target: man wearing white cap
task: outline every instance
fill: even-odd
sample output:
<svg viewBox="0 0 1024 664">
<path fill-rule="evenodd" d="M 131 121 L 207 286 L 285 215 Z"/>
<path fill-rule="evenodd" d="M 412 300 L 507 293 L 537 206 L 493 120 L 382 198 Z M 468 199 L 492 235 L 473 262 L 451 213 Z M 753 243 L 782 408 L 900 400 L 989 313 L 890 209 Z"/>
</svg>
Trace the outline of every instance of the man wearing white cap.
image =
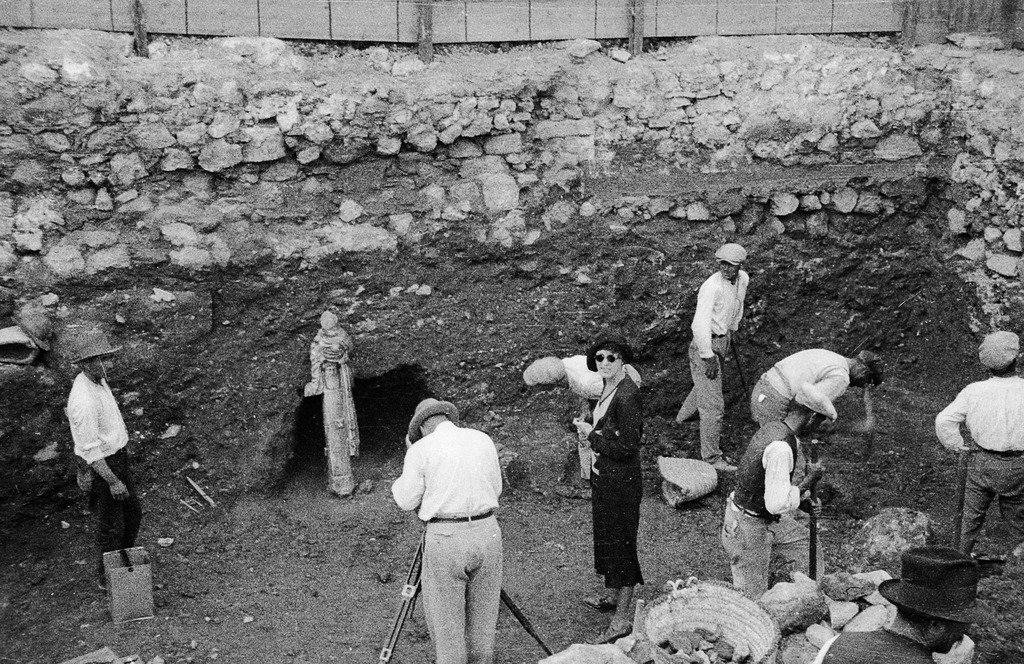
<svg viewBox="0 0 1024 664">
<path fill-rule="evenodd" d="M 460 427 L 458 409 L 450 402 L 427 399 L 418 404 L 408 428 L 407 449 L 402 475 L 392 484 L 392 493 L 397 505 L 404 510 L 416 510 L 420 519 L 426 523 L 421 579 L 427 626 L 435 646 L 436 664 L 492 664 L 502 579 L 502 533 L 494 514 L 502 488 L 501 472 L 496 447 L 488 435 L 475 429 Z"/>
<path fill-rule="evenodd" d="M 811 383 L 833 402 L 844 394 L 850 386 L 865 388 L 883 382 L 883 370 L 879 356 L 871 351 L 862 351 L 855 356 L 848 358 L 827 349 L 816 348 L 803 350 L 782 359 L 760 377 L 751 394 L 750 407 L 753 420 L 760 424 L 783 419 L 794 402 L 797 387 L 806 382 Z"/>
<path fill-rule="evenodd" d="M 74 443 L 74 453 L 86 464 L 78 470 L 78 486 L 89 495 L 89 504 L 96 516 L 96 536 L 99 549 L 98 584 L 102 587 L 105 582 L 102 556 L 104 552 L 133 547 L 140 527 L 141 519 L 141 506 L 129 469 L 127 453 L 128 433 L 118 406 L 106 379 L 110 356 L 121 349 L 111 347 L 105 335 L 99 332 L 86 332 L 77 339 L 77 348 L 72 361 L 81 371 L 75 379 L 67 402 L 66 411 Z"/>
<path fill-rule="evenodd" d="M 998 497 L 1002 518 L 1018 540 L 1024 540 L 1024 380 L 1017 375 L 1017 361 L 1020 343 L 1017 334 L 1001 331 L 987 335 L 979 348 L 979 360 L 992 373 L 989 379 L 970 384 L 961 391 L 953 402 L 938 414 L 935 421 L 935 432 L 941 444 L 952 451 L 972 452 L 966 481 L 964 511 L 961 536 L 961 548 L 966 553 L 971 553 L 983 525 L 986 512 L 993 499 Z M 974 451 L 965 444 L 960 428 L 961 423 L 965 424 L 977 447 Z"/>
<path fill-rule="evenodd" d="M 700 287 L 691 328 L 693 336 L 688 353 L 693 387 L 676 416 L 679 423 L 699 417 L 700 427 L 701 458 L 720 471 L 733 471 L 737 469 L 725 459 L 720 447 L 721 427 L 724 411 L 721 364 L 730 347 L 731 333 L 737 330 L 743 315 L 744 300 L 750 276 L 740 268 L 748 255 L 740 244 L 729 243 L 720 247 L 715 255 L 719 262 L 719 271 L 710 276 Z"/>
<path fill-rule="evenodd" d="M 781 559 L 794 570 L 807 573 L 809 569 L 809 529 L 790 514 L 799 507 L 817 508 L 808 504 L 810 491 L 820 479 L 824 471 L 820 463 L 810 464 L 800 485 L 792 484 L 798 450 L 798 439 L 812 434 L 825 419 L 833 421 L 838 417 L 831 402 L 820 390 L 805 382 L 797 391 L 797 406 L 788 413 L 784 420 L 765 423 L 750 441 L 739 463 L 735 490 L 727 500 L 721 535 L 723 546 L 730 559 L 733 584 L 754 601 L 769 589 L 770 563 L 773 555 Z"/>
</svg>

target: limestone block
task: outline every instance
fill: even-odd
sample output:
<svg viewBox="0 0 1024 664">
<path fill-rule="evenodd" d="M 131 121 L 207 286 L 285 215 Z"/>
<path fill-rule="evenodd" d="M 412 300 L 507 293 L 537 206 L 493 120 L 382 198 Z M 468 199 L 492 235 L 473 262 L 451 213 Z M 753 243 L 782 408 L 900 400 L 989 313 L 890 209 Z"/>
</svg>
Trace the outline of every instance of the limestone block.
<svg viewBox="0 0 1024 664">
<path fill-rule="evenodd" d="M 814 646 L 819 649 L 830 639 L 836 636 L 836 632 L 832 629 L 826 626 L 819 624 L 815 624 L 808 627 L 805 635 L 810 643 Z"/>
<path fill-rule="evenodd" d="M 829 622 L 833 629 L 841 629 L 852 619 L 859 613 L 860 607 L 855 602 L 847 601 L 829 602 Z"/>
<path fill-rule="evenodd" d="M 114 208 L 114 202 L 108 190 L 104 187 L 99 189 L 94 200 L 94 206 L 97 210 L 106 211 L 112 211 Z"/>
<path fill-rule="evenodd" d="M 989 270 L 1006 277 L 1015 277 L 1018 273 L 1018 258 L 1004 254 L 995 254 L 987 259 L 986 264 Z"/>
<path fill-rule="evenodd" d="M 594 645 L 586 644 L 572 644 L 566 649 L 543 659 L 539 660 L 538 664 L 634 664 L 633 660 L 623 653 L 621 649 L 613 644 Z"/>
<path fill-rule="evenodd" d="M 175 138 L 163 123 L 147 123 L 138 125 L 130 133 L 131 138 L 135 145 L 142 149 L 161 149 L 175 145 Z"/>
<path fill-rule="evenodd" d="M 805 225 L 807 233 L 816 237 L 823 237 L 827 235 L 829 230 L 828 219 L 828 214 L 824 211 L 818 211 L 809 215 L 805 221 Z"/>
<path fill-rule="evenodd" d="M 985 157 L 993 157 L 993 151 L 990 137 L 980 133 L 976 133 L 968 139 L 968 146 L 975 152 L 980 154 Z"/>
<path fill-rule="evenodd" d="M 165 151 L 164 157 L 160 160 L 160 166 L 161 170 L 166 172 L 178 170 L 189 170 L 193 169 L 195 165 L 195 161 L 191 155 L 185 150 L 177 148 L 170 148 Z"/>
<path fill-rule="evenodd" d="M 63 171 L 61 175 L 62 181 L 69 186 L 74 187 L 82 185 L 85 181 L 85 175 L 79 168 L 68 168 Z"/>
<path fill-rule="evenodd" d="M 826 134 L 817 142 L 816 146 L 817 150 L 827 153 L 834 153 L 838 148 L 838 139 L 836 134 L 830 132 Z"/>
<path fill-rule="evenodd" d="M 794 634 L 783 639 L 779 651 L 779 664 L 812 664 L 816 656 L 819 649 L 812 645 L 803 633 L 799 634 Z"/>
<path fill-rule="evenodd" d="M 243 151 L 240 145 L 229 143 L 221 138 L 206 144 L 201 151 L 199 157 L 199 164 L 205 170 L 211 172 L 218 172 L 241 163 L 243 158 Z"/>
<path fill-rule="evenodd" d="M 855 561 L 853 571 L 862 571 L 883 569 L 894 574 L 899 574 L 901 567 L 901 553 L 910 547 L 927 545 L 933 542 L 934 534 L 931 522 L 927 515 L 907 508 L 885 508 L 875 516 L 867 520 L 859 531 L 842 548 L 843 558 Z"/>
<path fill-rule="evenodd" d="M 579 209 L 579 213 L 581 217 L 588 218 L 594 216 L 597 212 L 597 208 L 589 201 L 582 203 Z"/>
<path fill-rule="evenodd" d="M 54 132 L 45 132 L 38 137 L 45 147 L 52 152 L 62 153 L 68 151 L 71 147 L 71 142 L 67 137 L 62 134 Z"/>
<path fill-rule="evenodd" d="M 324 239 L 325 245 L 314 251 L 316 257 L 339 253 L 358 252 L 391 251 L 397 249 L 397 237 L 392 233 L 384 229 L 367 224 L 337 224 L 333 223 L 316 233 Z"/>
<path fill-rule="evenodd" d="M 65 56 L 61 64 L 60 75 L 63 80 L 67 83 L 76 84 L 80 84 L 92 82 L 103 77 L 93 64 L 87 61 L 73 60 Z"/>
<path fill-rule="evenodd" d="M 475 158 L 483 155 L 483 149 L 475 141 L 461 138 L 452 143 L 449 149 L 449 156 L 453 158 L 462 159 Z"/>
<path fill-rule="evenodd" d="M 457 123 L 453 123 L 441 131 L 438 135 L 438 141 L 445 145 L 450 145 L 458 139 L 463 133 L 463 128 L 461 124 Z"/>
<path fill-rule="evenodd" d="M 13 233 L 13 238 L 15 245 L 20 252 L 27 253 L 34 253 L 42 251 L 42 242 L 43 234 L 42 230 L 37 228 L 26 230 L 18 230 Z"/>
<path fill-rule="evenodd" d="M 102 249 L 91 254 L 86 261 L 86 273 L 93 274 L 110 269 L 127 268 L 131 266 L 130 256 L 125 246 L 121 245 Z"/>
<path fill-rule="evenodd" d="M 959 249 L 955 253 L 960 256 L 974 262 L 984 260 L 986 251 L 984 239 L 979 238 L 975 238 Z"/>
<path fill-rule="evenodd" d="M 207 131 L 206 125 L 200 122 L 189 125 L 178 131 L 175 135 L 177 144 L 184 146 L 189 146 L 198 144 L 205 138 Z"/>
<path fill-rule="evenodd" d="M 687 204 L 685 211 L 685 216 L 688 221 L 709 221 L 713 219 L 711 211 L 703 201 L 694 201 Z"/>
<path fill-rule="evenodd" d="M 388 228 L 393 232 L 400 237 L 404 237 L 410 230 L 414 221 L 414 216 L 410 213 L 394 214 L 389 216 L 388 224 Z"/>
<path fill-rule="evenodd" d="M 39 84 L 45 84 L 53 82 L 57 80 L 58 74 L 51 68 L 39 63 L 27 63 L 21 66 L 19 73 L 22 77 L 32 83 Z"/>
<path fill-rule="evenodd" d="M 512 248 L 516 241 L 523 239 L 526 235 L 526 219 L 523 210 L 510 210 L 505 216 L 493 222 L 487 234 L 487 241 L 499 244 L 506 248 Z"/>
<path fill-rule="evenodd" d="M 878 143 L 873 153 L 877 158 L 888 161 L 894 161 L 921 156 L 922 152 L 921 148 L 916 139 L 904 134 L 897 134 L 888 136 Z"/>
<path fill-rule="evenodd" d="M 78 276 L 84 272 L 86 265 L 85 261 L 78 247 L 74 245 L 59 245 L 51 248 L 43 259 L 44 264 L 55 274 L 60 277 L 67 277 Z"/>
<path fill-rule="evenodd" d="M 534 125 L 535 137 L 540 140 L 549 140 L 553 138 L 576 136 L 586 136 L 594 134 L 594 121 L 588 118 L 577 120 L 564 120 L 560 121 L 552 120 L 545 120 L 538 122 Z"/>
<path fill-rule="evenodd" d="M 814 194 L 807 194 L 809 195 L 802 196 L 799 201 L 800 209 L 808 211 L 814 211 L 822 209 L 822 203 L 819 197 Z"/>
<path fill-rule="evenodd" d="M 213 260 L 216 264 L 222 267 L 229 265 L 233 254 L 226 240 L 216 234 L 212 234 L 207 237 L 207 245 Z"/>
<path fill-rule="evenodd" d="M 872 583 L 876 589 L 882 582 L 892 579 L 892 575 L 887 570 L 873 570 L 852 574 L 853 578 L 859 581 Z"/>
<path fill-rule="evenodd" d="M 882 211 L 885 206 L 881 196 L 872 192 L 862 192 L 859 196 L 854 211 L 859 213 L 868 214 L 876 214 Z"/>
<path fill-rule="evenodd" d="M 854 138 L 863 139 L 875 138 L 881 135 L 881 130 L 876 126 L 874 122 L 869 119 L 864 119 L 853 124 L 850 129 L 850 133 Z"/>
<path fill-rule="evenodd" d="M 209 269 L 213 263 L 211 251 L 190 246 L 177 250 L 172 250 L 169 255 L 172 264 L 191 270 L 202 270 Z"/>
<path fill-rule="evenodd" d="M 220 139 L 238 130 L 240 126 L 240 120 L 236 115 L 226 112 L 217 112 L 214 117 L 210 125 L 207 129 L 207 133 L 214 139 Z"/>
<path fill-rule="evenodd" d="M 199 242 L 199 236 L 193 227 L 188 224 L 181 222 L 174 222 L 161 226 L 161 236 L 176 247 L 198 246 Z"/>
<path fill-rule="evenodd" d="M 307 164 L 317 160 L 321 154 L 320 148 L 313 146 L 300 150 L 296 155 L 296 160 L 301 164 Z"/>
<path fill-rule="evenodd" d="M 589 39 L 576 39 L 569 42 L 566 48 L 567 53 L 572 57 L 578 59 L 582 59 L 601 49 L 601 44 L 597 41 Z"/>
<path fill-rule="evenodd" d="M 303 136 L 308 140 L 313 143 L 320 145 L 330 142 L 335 135 L 328 125 L 321 122 L 310 122 L 303 127 Z"/>
<path fill-rule="evenodd" d="M 138 180 L 147 176 L 148 172 L 142 162 L 141 158 L 137 152 L 133 152 L 125 154 L 121 153 L 113 155 L 110 161 L 110 180 L 114 185 L 129 186 Z"/>
<path fill-rule="evenodd" d="M 377 153 L 383 155 L 388 156 L 398 154 L 401 150 L 402 141 L 400 138 L 392 136 L 386 136 L 378 139 L 376 149 Z"/>
<path fill-rule="evenodd" d="M 287 133 L 291 131 L 296 125 L 301 117 L 294 101 L 292 101 L 277 113 L 275 118 L 279 128 L 282 132 Z"/>
<path fill-rule="evenodd" d="M 432 152 L 437 147 L 438 137 L 436 132 L 432 127 L 425 125 L 420 125 L 409 131 L 406 137 L 406 142 L 418 151 L 426 153 Z"/>
<path fill-rule="evenodd" d="M 874 605 L 867 608 L 852 619 L 844 626 L 843 631 L 848 632 L 864 632 L 877 631 L 889 624 L 890 618 L 890 612 L 889 607 L 878 605 Z"/>
<path fill-rule="evenodd" d="M 951 208 L 947 213 L 947 219 L 949 232 L 954 235 L 960 235 L 967 232 L 967 223 L 966 214 L 964 211 L 957 208 Z"/>
<path fill-rule="evenodd" d="M 1002 238 L 1002 233 L 1000 229 L 992 226 L 987 226 L 983 232 L 983 236 L 986 242 L 990 244 Z"/>
<path fill-rule="evenodd" d="M 0 274 L 4 274 L 12 271 L 18 262 L 18 258 L 14 252 L 13 247 L 8 243 L 4 242 L 0 242 Z"/>
<path fill-rule="evenodd" d="M 876 591 L 872 593 L 864 598 L 869 604 L 874 605 L 887 605 L 891 603 L 876 590 Z"/>
<path fill-rule="evenodd" d="M 81 233 L 80 238 L 81 244 L 91 248 L 97 249 L 111 246 L 117 242 L 118 236 L 116 232 L 103 230 L 88 230 Z"/>
<path fill-rule="evenodd" d="M 249 140 L 242 149 L 242 159 L 247 162 L 264 162 L 279 159 L 286 155 L 283 135 L 278 127 L 255 126 L 246 128 L 241 131 Z"/>
<path fill-rule="evenodd" d="M 29 200 L 27 205 L 14 216 L 14 226 L 20 230 L 47 229 L 56 226 L 64 225 L 65 221 L 58 208 L 58 203 L 53 199 L 47 196 L 35 196 Z"/>
<path fill-rule="evenodd" d="M 460 177 L 464 179 L 470 179 L 479 178 L 485 175 L 492 174 L 508 174 L 508 165 L 506 161 L 500 157 L 495 155 L 488 155 L 480 157 L 474 158 L 464 160 L 460 167 L 459 172 Z"/>
<path fill-rule="evenodd" d="M 144 213 L 153 209 L 154 205 L 152 199 L 145 195 L 142 195 L 121 206 L 118 212 L 122 214 L 139 213 Z"/>
<path fill-rule="evenodd" d="M 500 212 L 514 210 L 519 204 L 519 187 L 514 178 L 506 174 L 489 173 L 482 175 L 479 179 L 482 189 L 484 204 L 488 212 Z"/>
<path fill-rule="evenodd" d="M 338 216 L 340 220 L 346 223 L 350 223 L 360 217 L 364 211 L 363 207 L 355 201 L 351 199 L 346 199 L 340 204 L 339 209 Z"/>
<path fill-rule="evenodd" d="M 461 180 L 451 186 L 449 190 L 449 195 L 460 207 L 464 207 L 467 211 L 474 209 L 479 210 L 482 204 L 482 195 L 480 186 L 475 180 Z"/>
<path fill-rule="evenodd" d="M 791 193 L 786 192 L 772 193 L 771 200 L 771 214 L 779 217 L 783 217 L 793 213 L 799 208 L 799 199 Z"/>
<path fill-rule="evenodd" d="M 30 160 L 23 160 L 18 163 L 10 177 L 13 180 L 27 189 L 32 190 L 44 188 L 48 183 L 50 172 L 46 166 L 38 161 L 29 159 Z"/>
<path fill-rule="evenodd" d="M 827 617 L 828 613 L 825 597 L 818 587 L 817 583 L 800 573 L 793 573 L 794 581 L 779 583 L 762 595 L 758 602 L 777 622 L 783 634 L 803 631 L 809 626 Z"/>
<path fill-rule="evenodd" d="M 1007 250 L 1019 253 L 1022 253 L 1022 232 L 1020 228 L 1013 228 L 1008 230 L 1003 234 L 1002 238 Z"/>
<path fill-rule="evenodd" d="M 414 73 L 424 70 L 427 66 L 417 56 L 409 56 L 394 63 L 391 69 L 392 76 L 399 77 L 407 76 Z"/>
<path fill-rule="evenodd" d="M 783 81 L 785 77 L 784 72 L 780 69 L 773 67 L 766 70 L 762 75 L 759 82 L 759 86 L 761 89 L 766 91 L 771 89 Z"/>
<path fill-rule="evenodd" d="M 506 134 L 491 136 L 484 141 L 483 150 L 486 154 L 493 155 L 505 155 L 520 152 L 522 151 L 522 136 L 518 133 Z"/>
<path fill-rule="evenodd" d="M 612 59 L 618 62 L 623 63 L 627 62 L 631 57 L 630 53 L 626 50 L 619 48 L 614 48 L 610 51 L 609 55 Z"/>
<path fill-rule="evenodd" d="M 445 192 L 444 188 L 437 184 L 433 183 L 421 189 L 419 193 L 426 205 L 432 208 L 438 209 L 444 205 L 445 199 Z"/>
</svg>

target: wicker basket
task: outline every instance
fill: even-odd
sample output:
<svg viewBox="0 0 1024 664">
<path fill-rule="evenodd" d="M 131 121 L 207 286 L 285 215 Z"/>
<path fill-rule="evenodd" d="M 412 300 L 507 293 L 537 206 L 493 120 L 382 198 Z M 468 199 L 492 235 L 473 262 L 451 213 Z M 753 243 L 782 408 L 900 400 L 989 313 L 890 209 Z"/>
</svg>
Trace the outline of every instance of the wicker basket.
<svg viewBox="0 0 1024 664">
<path fill-rule="evenodd" d="M 645 637 L 655 646 L 665 640 L 676 630 L 691 631 L 700 628 L 711 631 L 720 630 L 723 637 L 737 647 L 746 646 L 756 664 L 775 664 L 777 651 L 781 636 L 777 626 L 770 616 L 756 604 L 729 585 L 721 582 L 699 582 L 692 576 L 689 580 L 670 582 L 671 590 L 644 607 L 637 621 Z M 668 664 L 668 656 L 659 648 L 653 647 L 656 664 Z"/>
</svg>

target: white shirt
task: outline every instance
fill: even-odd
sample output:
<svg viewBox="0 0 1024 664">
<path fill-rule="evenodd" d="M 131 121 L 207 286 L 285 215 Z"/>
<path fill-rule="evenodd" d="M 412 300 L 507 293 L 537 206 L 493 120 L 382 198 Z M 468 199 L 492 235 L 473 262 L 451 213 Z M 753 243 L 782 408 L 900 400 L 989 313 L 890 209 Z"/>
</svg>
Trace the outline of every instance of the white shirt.
<svg viewBox="0 0 1024 664">
<path fill-rule="evenodd" d="M 436 516 L 465 516 L 479 514 L 498 507 L 498 498 L 502 489 L 502 477 L 496 448 L 488 435 L 475 429 L 456 427 L 452 422 L 443 422 L 432 432 L 415 443 L 407 450 L 402 475 L 392 484 L 392 494 L 397 505 L 404 510 L 418 509 L 418 516 L 424 522 Z"/>
<path fill-rule="evenodd" d="M 775 515 L 780 515 L 798 508 L 800 503 L 800 492 L 798 487 L 792 485 L 790 481 L 795 464 L 791 448 L 786 441 L 772 441 L 765 449 L 762 455 L 762 465 L 765 470 L 765 491 L 764 495 L 765 505 L 768 512 Z"/>
<path fill-rule="evenodd" d="M 949 449 L 958 451 L 966 446 L 960 431 L 960 424 L 965 422 L 975 442 L 982 448 L 995 451 L 1024 451 L 1024 379 L 1018 376 L 994 377 L 968 385 L 958 395 L 955 400 L 938 414 L 935 421 L 935 430 L 940 443 Z"/>
<path fill-rule="evenodd" d="M 824 349 L 808 349 L 791 355 L 777 362 L 773 367 L 779 371 L 768 370 L 764 375 L 769 384 L 783 396 L 790 399 L 795 398 L 795 390 L 805 382 L 810 383 L 819 389 L 832 401 L 842 396 L 850 385 L 849 360 L 840 354 Z"/>
<path fill-rule="evenodd" d="M 598 372 L 590 370 L 587 366 L 587 355 L 575 355 L 562 360 L 569 386 L 571 392 L 585 399 L 595 400 L 600 398 L 603 391 L 603 380 Z M 631 377 L 638 387 L 641 385 L 640 375 L 632 365 L 627 364 L 624 368 L 627 374 Z"/>
<path fill-rule="evenodd" d="M 117 403 L 105 379 L 99 384 L 94 383 L 85 373 L 80 373 L 74 381 L 68 400 L 66 410 L 74 443 L 74 453 L 90 464 L 109 456 L 126 446 L 128 439 L 127 431 Z"/>
<path fill-rule="evenodd" d="M 711 343 L 712 335 L 721 335 L 737 330 L 743 315 L 743 303 L 749 280 L 749 275 L 740 269 L 735 283 L 730 282 L 719 272 L 714 273 L 700 287 L 691 328 L 693 340 L 702 358 L 710 358 L 714 356 Z"/>
</svg>

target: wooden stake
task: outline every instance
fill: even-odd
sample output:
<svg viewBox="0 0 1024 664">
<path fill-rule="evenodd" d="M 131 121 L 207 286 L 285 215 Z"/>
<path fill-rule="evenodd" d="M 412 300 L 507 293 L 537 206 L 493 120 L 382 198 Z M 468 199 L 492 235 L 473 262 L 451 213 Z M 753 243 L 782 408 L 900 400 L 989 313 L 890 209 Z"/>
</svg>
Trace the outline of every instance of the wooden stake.
<svg viewBox="0 0 1024 664">
<path fill-rule="evenodd" d="M 640 55 L 643 51 L 645 12 L 645 0 L 630 0 L 630 9 L 629 42 L 628 49 L 631 56 L 636 57 Z"/>
<path fill-rule="evenodd" d="M 418 55 L 422 62 L 428 64 L 432 62 L 433 56 L 433 0 L 420 0 L 418 15 Z"/>
<path fill-rule="evenodd" d="M 137 56 L 149 58 L 149 38 L 147 28 L 146 28 L 144 7 L 141 0 L 132 0 L 132 11 L 134 31 L 134 49 Z"/>
<path fill-rule="evenodd" d="M 210 496 L 194 481 L 190 477 L 186 476 L 186 479 L 195 491 L 212 507 L 216 507 L 216 504 Z"/>
<path fill-rule="evenodd" d="M 917 34 L 917 24 L 919 16 L 918 0 L 903 0 L 902 5 L 901 36 L 902 45 L 909 48 L 915 45 Z"/>
<path fill-rule="evenodd" d="M 1019 0 L 1001 0 L 1001 37 L 1005 48 L 1009 49 L 1013 48 L 1017 30 L 1016 29 L 1017 15 L 1019 4 Z"/>
</svg>

